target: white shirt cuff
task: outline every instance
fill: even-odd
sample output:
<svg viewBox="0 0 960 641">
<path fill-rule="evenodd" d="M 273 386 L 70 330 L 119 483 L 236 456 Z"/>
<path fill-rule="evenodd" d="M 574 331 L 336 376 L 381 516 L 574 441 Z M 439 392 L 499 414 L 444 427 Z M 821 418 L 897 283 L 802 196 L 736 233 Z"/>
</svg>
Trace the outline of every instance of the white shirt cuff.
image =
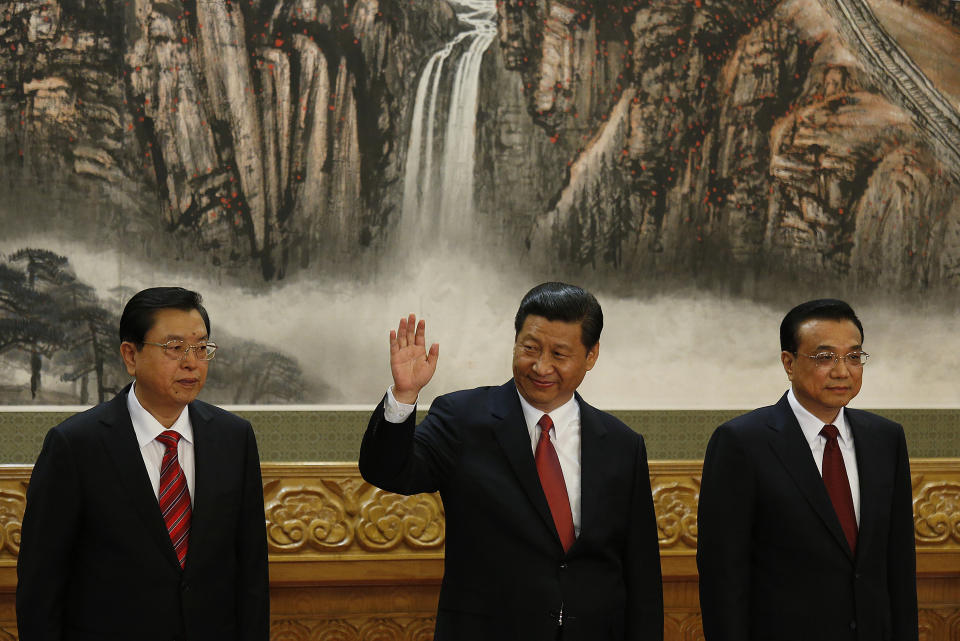
<svg viewBox="0 0 960 641">
<path fill-rule="evenodd" d="M 388 387 L 384 403 L 384 417 L 387 422 L 394 423 L 403 423 L 416 410 L 416 402 L 413 404 L 407 404 L 398 402 L 393 395 L 393 385 Z"/>
</svg>

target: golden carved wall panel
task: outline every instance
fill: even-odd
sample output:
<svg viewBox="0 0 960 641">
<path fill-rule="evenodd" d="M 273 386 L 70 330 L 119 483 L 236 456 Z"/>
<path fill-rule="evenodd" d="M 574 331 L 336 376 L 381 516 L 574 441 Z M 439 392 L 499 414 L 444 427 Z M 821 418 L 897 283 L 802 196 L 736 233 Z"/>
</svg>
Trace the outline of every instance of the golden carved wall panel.
<svg viewBox="0 0 960 641">
<path fill-rule="evenodd" d="M 441 559 L 445 534 L 443 505 L 435 493 L 404 497 L 379 490 L 362 480 L 354 464 L 263 464 L 265 525 L 270 553 L 274 559 L 312 558 L 329 556 L 387 554 Z M 912 461 L 916 542 L 922 550 L 945 549 L 960 550 L 960 459 L 922 459 Z M 700 482 L 700 462 L 652 462 L 649 467 L 661 549 L 672 554 L 694 553 L 696 546 L 697 529 L 696 516 Z M 0 469 L 0 562 L 16 559 L 30 466 L 5 466 Z"/>
<path fill-rule="evenodd" d="M 371 617 L 364 619 L 328 619 L 316 618 L 286 619 L 274 619 L 271 624 L 271 641 L 432 641 L 435 621 L 432 617 L 396 617 Z"/>
<path fill-rule="evenodd" d="M 406 497 L 383 491 L 363 481 L 354 466 L 341 465 L 321 466 L 276 464 L 263 466 L 265 514 L 269 550 L 272 555 L 296 556 L 332 553 L 354 553 L 361 554 L 395 552 L 402 553 L 428 552 L 436 557 L 442 549 L 445 532 L 443 507 L 438 495 L 424 494 Z"/>
<path fill-rule="evenodd" d="M 19 553 L 21 526 L 26 501 L 25 492 L 25 483 L 21 483 L 23 489 L 7 489 L 0 486 L 0 554 L 7 554 L 15 558 Z"/>
<path fill-rule="evenodd" d="M 960 639 L 960 611 L 947 609 L 922 609 L 919 613 L 920 641 L 938 641 L 942 639 L 953 641 Z"/>
<path fill-rule="evenodd" d="M 682 481 L 664 482 L 658 477 L 658 484 L 651 486 L 657 520 L 659 542 L 661 549 L 675 547 L 685 547 L 695 550 L 697 541 L 697 510 L 699 495 L 700 477 L 696 476 Z"/>
<path fill-rule="evenodd" d="M 914 508 L 916 541 L 918 545 L 942 544 L 947 542 L 960 545 L 960 482 L 952 481 L 936 481 L 923 483 L 923 478 L 914 478 Z"/>
<path fill-rule="evenodd" d="M 268 464 L 263 464 L 265 524 L 270 555 L 272 622 L 272 641 L 429 641 L 432 636 L 445 539 L 444 510 L 438 495 L 428 494 L 404 497 L 379 490 L 363 481 L 353 464 Z M 911 461 L 922 641 L 957 641 L 960 637 L 960 459 L 916 459 Z M 699 615 L 695 555 L 697 535 L 696 513 L 700 487 L 701 463 L 696 461 L 651 461 L 651 483 L 662 555 L 666 641 L 703 641 L 702 623 Z M 15 569 L 30 466 L 0 466 L 0 641 L 16 640 L 14 604 Z"/>
<path fill-rule="evenodd" d="M 378 489 L 362 507 L 360 520 L 357 527 L 357 537 L 362 547 L 369 551 L 384 551 L 394 549 L 402 544 L 411 549 L 436 549 L 443 545 L 445 532 L 443 507 L 438 494 L 424 494 L 407 497 L 398 496 Z"/>
</svg>

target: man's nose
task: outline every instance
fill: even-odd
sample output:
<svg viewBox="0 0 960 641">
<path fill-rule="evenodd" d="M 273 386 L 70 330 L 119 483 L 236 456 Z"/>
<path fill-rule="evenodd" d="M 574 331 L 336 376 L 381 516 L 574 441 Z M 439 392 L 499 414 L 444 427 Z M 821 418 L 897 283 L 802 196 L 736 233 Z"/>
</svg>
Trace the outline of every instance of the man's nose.
<svg viewBox="0 0 960 641">
<path fill-rule="evenodd" d="M 181 366 L 190 369 L 196 368 L 200 361 L 198 354 L 198 348 L 189 348 L 181 362 Z"/>
<path fill-rule="evenodd" d="M 535 369 L 538 373 L 549 372 L 554 366 L 553 360 L 547 353 L 541 353 L 538 357 L 534 364 Z"/>
<path fill-rule="evenodd" d="M 850 368 L 845 357 L 841 355 L 835 362 L 831 370 L 831 375 L 838 378 L 844 378 L 850 375 Z"/>
</svg>

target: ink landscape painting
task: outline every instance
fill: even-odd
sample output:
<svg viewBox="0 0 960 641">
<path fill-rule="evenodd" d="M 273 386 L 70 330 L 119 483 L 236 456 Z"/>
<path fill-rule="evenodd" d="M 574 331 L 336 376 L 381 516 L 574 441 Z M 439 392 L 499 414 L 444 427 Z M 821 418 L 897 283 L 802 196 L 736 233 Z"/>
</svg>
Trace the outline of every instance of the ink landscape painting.
<svg viewBox="0 0 960 641">
<path fill-rule="evenodd" d="M 116 325 L 125 300 L 143 287 L 177 284 L 203 293 L 219 350 L 202 397 L 217 404 L 293 406 L 374 405 L 390 381 L 386 335 L 410 311 L 427 320 L 427 340 L 441 344 L 440 365 L 428 395 L 508 380 L 515 310 L 524 292 L 545 279 L 575 282 L 595 292 L 606 314 L 599 361 L 580 391 L 602 408 L 749 408 L 771 403 L 786 389 L 777 332 L 782 315 L 794 304 L 813 297 L 844 297 L 862 317 L 870 360 L 859 407 L 960 407 L 954 356 L 960 344 L 960 3 L 945 0 L 498 0 L 28 0 L 0 5 L 0 405 L 82 406 L 109 398 L 129 380 L 119 361 Z"/>
</svg>

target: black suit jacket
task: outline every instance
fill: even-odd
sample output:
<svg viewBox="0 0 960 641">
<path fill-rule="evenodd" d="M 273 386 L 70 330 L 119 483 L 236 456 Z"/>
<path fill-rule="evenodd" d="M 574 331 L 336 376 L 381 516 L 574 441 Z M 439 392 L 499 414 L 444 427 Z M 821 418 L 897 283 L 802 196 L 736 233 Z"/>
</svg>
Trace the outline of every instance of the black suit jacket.
<svg viewBox="0 0 960 641">
<path fill-rule="evenodd" d="M 416 427 L 413 415 L 402 425 L 384 421 L 382 402 L 370 420 L 360 452 L 360 471 L 366 480 L 386 490 L 403 494 L 439 491 L 443 501 L 447 534 L 444 575 L 436 625 L 436 641 L 554 641 L 557 637 L 557 615 L 563 606 L 563 641 L 656 641 L 663 637 L 663 609 L 658 539 L 643 437 L 613 417 L 592 407 L 577 396 L 581 414 L 581 533 L 568 553 L 564 552 L 537 475 L 530 439 L 513 380 L 504 385 L 458 392 L 435 399 L 425 420 Z"/>
<path fill-rule="evenodd" d="M 698 561 L 703 622 L 706 641 L 834 641 L 917 641 L 918 625 L 911 482 L 903 427 L 874 414 L 847 408 L 846 417 L 853 434 L 860 485 L 860 521 L 856 555 L 852 555 L 807 442 L 785 395 L 778 404 L 753 411 L 718 427 L 709 443 L 704 464 L 698 516 Z"/>
<path fill-rule="evenodd" d="M 267 641 L 269 621 L 268 575 L 261 477 L 254 434 L 248 421 L 199 400 L 188 405 L 194 433 L 195 489 L 188 553 L 182 571 L 178 563 L 143 462 L 126 403 L 127 387 L 112 400 L 66 420 L 49 431 L 33 471 L 28 491 L 18 562 L 17 613 L 20 641 L 115 641 L 228 640 Z"/>
</svg>

